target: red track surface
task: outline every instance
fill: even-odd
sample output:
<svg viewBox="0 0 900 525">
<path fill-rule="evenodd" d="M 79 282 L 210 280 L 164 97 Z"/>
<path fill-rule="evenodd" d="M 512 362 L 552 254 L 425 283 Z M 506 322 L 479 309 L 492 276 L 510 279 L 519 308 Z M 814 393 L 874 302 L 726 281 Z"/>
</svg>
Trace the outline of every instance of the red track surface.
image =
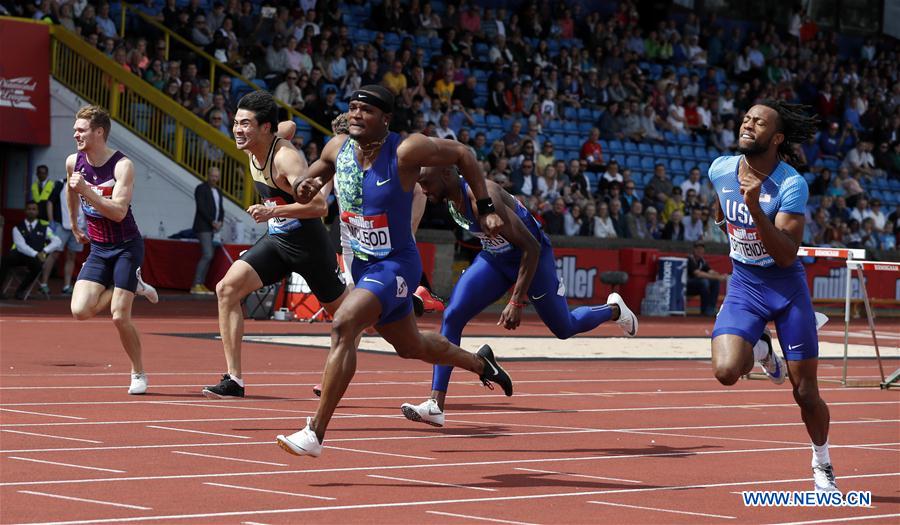
<svg viewBox="0 0 900 525">
<path fill-rule="evenodd" d="M 447 427 L 439 429 L 406 421 L 397 409 L 403 401 L 422 401 L 430 386 L 428 365 L 379 354 L 360 353 L 357 375 L 332 421 L 323 455 L 318 459 L 290 457 L 274 444 L 274 435 L 300 429 L 317 406 L 309 388 L 318 381 L 326 351 L 252 343 L 243 348 L 248 398 L 236 401 L 211 401 L 199 396 L 200 387 L 216 382 L 225 364 L 219 341 L 174 335 L 218 332 L 212 302 L 165 302 L 155 307 L 141 303 L 136 308 L 151 385 L 147 396 L 126 395 L 128 364 L 108 317 L 77 323 L 67 315 L 65 303 L 55 301 L 0 308 L 0 523 L 70 522 L 249 523 L 715 523 L 840 522 L 854 518 L 869 523 L 897 523 L 900 518 L 900 398 L 896 391 L 842 388 L 832 383 L 821 384 L 832 413 L 831 452 L 841 490 L 871 490 L 871 508 L 755 508 L 742 505 L 741 490 L 810 490 L 809 442 L 788 387 L 747 380 L 727 389 L 713 380 L 707 361 L 543 361 L 508 363 L 508 369 L 516 381 L 516 395 L 510 399 L 484 389 L 466 372 L 455 373 L 447 409 Z M 702 336 L 711 320 L 644 321 L 641 335 Z M 249 321 L 247 333 L 323 333 L 328 325 Z M 491 315 L 470 325 L 466 335 L 497 335 Z M 851 375 L 874 376 L 873 360 L 851 361 Z M 821 377 L 839 377 L 838 362 L 822 363 Z M 547 335 L 546 330 L 532 321 L 518 333 Z M 616 335 L 616 327 L 602 327 L 588 336 Z M 897 335 L 897 323 L 880 325 L 879 330 Z M 885 362 L 890 371 L 898 366 L 897 360 Z"/>
</svg>

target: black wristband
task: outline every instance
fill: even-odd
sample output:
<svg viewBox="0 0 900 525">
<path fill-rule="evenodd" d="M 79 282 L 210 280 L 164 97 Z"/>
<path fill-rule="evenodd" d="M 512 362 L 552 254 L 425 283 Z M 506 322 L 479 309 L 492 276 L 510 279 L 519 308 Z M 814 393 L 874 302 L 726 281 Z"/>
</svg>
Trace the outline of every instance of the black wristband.
<svg viewBox="0 0 900 525">
<path fill-rule="evenodd" d="M 493 213 L 496 213 L 492 198 L 488 197 L 483 199 L 479 199 L 476 201 L 477 209 L 479 215 L 485 215 Z"/>
</svg>

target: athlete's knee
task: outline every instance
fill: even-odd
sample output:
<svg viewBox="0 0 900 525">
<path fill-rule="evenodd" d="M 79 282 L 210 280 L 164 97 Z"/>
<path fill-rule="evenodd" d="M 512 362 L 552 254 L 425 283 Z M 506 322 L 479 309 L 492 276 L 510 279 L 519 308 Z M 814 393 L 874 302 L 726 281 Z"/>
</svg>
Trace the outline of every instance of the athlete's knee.
<svg viewBox="0 0 900 525">
<path fill-rule="evenodd" d="M 793 396 L 798 406 L 805 411 L 811 411 L 824 403 L 824 402 L 820 396 L 817 385 L 811 385 L 805 382 L 801 382 L 793 388 Z"/>
<path fill-rule="evenodd" d="M 359 327 L 359 323 L 354 320 L 354 316 L 339 308 L 332 323 L 332 336 L 336 344 L 340 344 L 346 341 L 354 341 L 364 327 Z"/>
<path fill-rule="evenodd" d="M 555 337 L 561 340 L 567 339 L 575 335 L 573 329 L 569 326 L 560 326 L 550 325 L 548 326 Z"/>
<path fill-rule="evenodd" d="M 241 297 L 238 296 L 239 292 L 239 287 L 237 282 L 223 278 L 216 285 L 216 294 L 217 298 L 220 303 L 231 303 L 240 301 Z"/>
<path fill-rule="evenodd" d="M 87 320 L 93 317 L 93 313 L 90 308 L 83 304 L 73 305 L 72 304 L 71 311 L 74 319 L 81 321 Z"/>
<path fill-rule="evenodd" d="M 115 327 L 120 330 L 128 327 L 132 325 L 132 320 L 130 314 L 126 312 L 116 310 L 112 310 L 112 320 Z"/>
<path fill-rule="evenodd" d="M 739 380 L 741 375 L 739 371 L 735 369 L 735 367 L 723 364 L 716 364 L 714 367 L 714 374 L 716 378 L 722 385 L 729 386 L 734 385 Z"/>
<path fill-rule="evenodd" d="M 455 332 L 457 331 L 461 333 L 465 325 L 470 319 L 460 306 L 451 302 L 444 312 L 442 319 L 442 328 L 446 329 L 448 328 Z"/>
</svg>

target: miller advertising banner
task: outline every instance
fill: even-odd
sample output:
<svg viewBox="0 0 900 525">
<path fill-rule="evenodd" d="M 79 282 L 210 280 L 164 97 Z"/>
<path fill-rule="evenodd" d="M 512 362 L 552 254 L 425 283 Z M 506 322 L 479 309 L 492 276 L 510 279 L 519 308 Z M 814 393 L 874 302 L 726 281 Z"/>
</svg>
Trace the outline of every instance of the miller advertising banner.
<svg viewBox="0 0 900 525">
<path fill-rule="evenodd" d="M 0 122 L 4 123 L 0 128 L 0 142 L 9 142 L 49 146 L 51 141 L 50 128 L 50 43 L 49 26 L 45 24 L 7 19 L 0 19 L 0 62 Z"/>
</svg>

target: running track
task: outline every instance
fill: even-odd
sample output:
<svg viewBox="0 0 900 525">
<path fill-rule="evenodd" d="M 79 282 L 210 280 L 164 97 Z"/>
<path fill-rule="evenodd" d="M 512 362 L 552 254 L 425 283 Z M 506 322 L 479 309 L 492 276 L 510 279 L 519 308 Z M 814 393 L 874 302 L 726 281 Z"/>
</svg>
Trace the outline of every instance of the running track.
<svg viewBox="0 0 900 525">
<path fill-rule="evenodd" d="M 333 419 L 322 458 L 291 457 L 274 444 L 274 435 L 300 429 L 317 406 L 309 388 L 318 381 L 326 351 L 249 343 L 243 350 L 248 399 L 212 402 L 198 395 L 202 385 L 215 383 L 224 365 L 219 341 L 186 336 L 217 331 L 214 303 L 170 301 L 154 307 L 139 302 L 136 314 L 151 384 L 148 396 L 126 396 L 127 362 L 108 317 L 81 323 L 70 320 L 63 301 L 0 304 L 0 519 L 1 523 L 418 523 L 483 524 L 496 523 L 898 523 L 900 519 L 900 398 L 896 391 L 842 388 L 832 383 L 821 384 L 832 413 L 832 454 L 841 490 L 871 490 L 871 508 L 755 508 L 742 505 L 741 490 L 807 490 L 811 487 L 808 440 L 787 386 L 777 387 L 765 381 L 742 381 L 730 389 L 717 385 L 706 361 L 513 361 L 507 365 L 517 384 L 512 399 L 484 389 L 467 372 L 456 372 L 443 430 L 405 421 L 397 408 L 403 401 L 422 401 L 430 387 L 429 367 L 388 355 L 360 353 L 357 376 Z M 708 327 L 709 320 L 642 321 L 641 330 L 646 335 L 696 335 Z M 247 333 L 324 333 L 328 325 L 250 321 Z M 467 334 L 498 335 L 491 315 L 470 325 Z M 852 376 L 874 376 L 874 361 L 852 360 Z M 822 363 L 822 379 L 840 376 L 837 362 Z M 882 323 L 878 329 L 889 336 L 899 334 L 898 324 Z M 539 334 L 545 332 L 531 319 L 521 332 Z M 616 335 L 616 327 L 601 327 L 589 336 Z M 895 359 L 885 364 L 889 372 L 899 365 Z M 885 343 L 896 352 L 896 338 Z M 436 317 L 422 323 L 434 327 Z"/>
</svg>

